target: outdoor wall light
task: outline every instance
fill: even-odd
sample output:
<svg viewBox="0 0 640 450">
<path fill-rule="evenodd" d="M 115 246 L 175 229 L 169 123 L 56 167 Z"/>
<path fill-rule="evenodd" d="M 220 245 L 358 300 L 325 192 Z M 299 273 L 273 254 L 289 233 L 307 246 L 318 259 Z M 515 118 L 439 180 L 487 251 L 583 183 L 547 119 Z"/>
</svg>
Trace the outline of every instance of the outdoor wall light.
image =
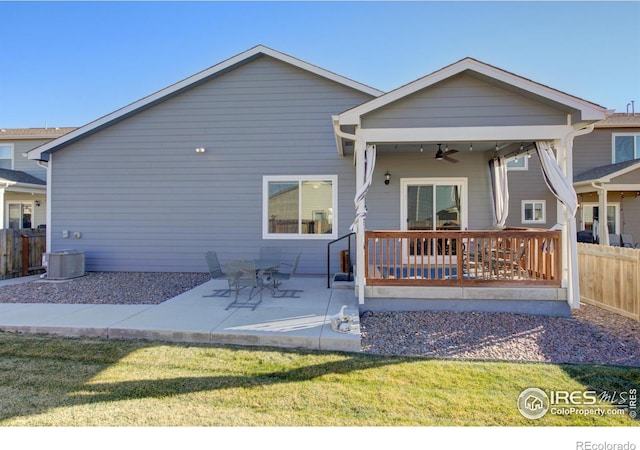
<svg viewBox="0 0 640 450">
<path fill-rule="evenodd" d="M 40 201 L 36 200 L 35 202 L 35 206 L 38 207 L 40 206 Z"/>
<path fill-rule="evenodd" d="M 206 151 L 207 150 L 203 147 L 199 147 L 195 149 L 196 153 L 205 153 Z"/>
<path fill-rule="evenodd" d="M 390 173 L 387 171 L 384 176 L 385 177 L 384 181 L 385 185 L 389 185 L 390 183 Z"/>
</svg>

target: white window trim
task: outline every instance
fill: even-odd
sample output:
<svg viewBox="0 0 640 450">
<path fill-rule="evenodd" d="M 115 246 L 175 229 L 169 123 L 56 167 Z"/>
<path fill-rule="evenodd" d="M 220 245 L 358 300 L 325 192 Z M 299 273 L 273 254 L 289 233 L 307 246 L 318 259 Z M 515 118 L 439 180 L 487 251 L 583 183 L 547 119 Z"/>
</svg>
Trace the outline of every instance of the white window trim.
<svg viewBox="0 0 640 450">
<path fill-rule="evenodd" d="M 507 170 L 510 171 L 527 171 L 528 169 L 528 159 L 529 161 L 528 155 L 524 154 L 518 156 L 518 158 L 512 158 L 511 157 L 509 161 L 507 161 Z M 510 162 L 512 162 L 520 158 L 524 160 L 524 167 L 509 167 L 508 164 Z"/>
<path fill-rule="evenodd" d="M 608 231 L 612 234 L 620 234 L 620 224 L 621 226 L 620 219 L 621 219 L 620 214 L 620 202 L 607 202 L 607 207 L 615 207 L 615 218 L 616 230 L 612 231 Z M 580 217 L 583 229 L 585 224 L 584 212 L 587 207 L 598 207 L 600 203 L 596 202 L 586 202 L 581 204 L 581 217 Z M 602 224 L 602 220 L 600 220 L 599 223 Z"/>
<path fill-rule="evenodd" d="M 546 223 L 546 200 L 522 200 L 521 205 L 521 223 L 526 224 L 542 224 Z M 534 220 L 525 220 L 525 206 L 528 204 L 534 204 L 534 212 L 535 210 L 535 204 L 542 204 L 542 219 L 538 220 L 532 219 Z"/>
<path fill-rule="evenodd" d="M 15 166 L 15 148 L 14 144 L 10 143 L 0 143 L 0 146 L 6 146 L 10 147 L 11 157 L 11 165 L 10 169 L 13 170 L 14 170 Z"/>
<path fill-rule="evenodd" d="M 35 201 L 8 200 L 5 204 L 5 221 L 4 228 L 9 229 L 9 224 L 10 220 L 9 209 L 10 205 L 14 205 L 16 204 L 20 206 L 22 216 L 23 211 L 23 205 L 30 205 L 32 213 L 32 228 L 35 228 L 34 224 L 35 220 Z M 22 226 L 22 221 L 21 219 L 19 229 L 24 229 Z"/>
<path fill-rule="evenodd" d="M 460 177 L 456 178 L 446 178 L 431 177 L 427 178 L 401 178 L 400 181 L 401 186 L 400 199 L 401 210 L 400 225 L 401 230 L 407 230 L 407 187 L 413 185 L 454 185 L 456 184 L 461 186 L 461 196 L 462 200 L 461 209 L 462 220 L 460 225 L 462 230 L 468 230 L 468 178 L 464 178 Z"/>
<path fill-rule="evenodd" d="M 617 163 L 616 159 L 615 146 L 615 141 L 616 137 L 623 136 L 631 136 L 636 137 L 640 136 L 640 132 L 629 132 L 625 133 L 621 132 L 619 133 L 612 133 L 611 142 L 611 160 L 612 164 Z M 636 144 L 636 139 L 634 139 L 634 159 L 640 158 L 640 148 Z M 618 161 L 621 162 L 623 161 Z"/>
<path fill-rule="evenodd" d="M 304 240 L 333 240 L 337 238 L 338 218 L 338 175 L 285 175 L 269 176 L 265 175 L 263 178 L 263 199 L 262 222 L 262 239 L 269 239 Z M 332 228 L 332 233 L 328 234 L 309 234 L 269 233 L 268 200 L 268 183 L 272 181 L 310 181 L 312 180 L 330 180 L 332 183 L 332 203 L 333 207 Z"/>
</svg>

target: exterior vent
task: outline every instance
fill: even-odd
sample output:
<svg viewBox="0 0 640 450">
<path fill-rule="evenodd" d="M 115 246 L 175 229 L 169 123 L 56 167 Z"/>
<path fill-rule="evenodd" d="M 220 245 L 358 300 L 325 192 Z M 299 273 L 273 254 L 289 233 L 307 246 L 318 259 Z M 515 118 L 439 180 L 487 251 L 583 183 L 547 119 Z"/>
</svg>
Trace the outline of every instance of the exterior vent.
<svg viewBox="0 0 640 450">
<path fill-rule="evenodd" d="M 62 280 L 80 277 L 85 275 L 85 259 L 84 252 L 75 250 L 62 250 L 57 252 L 47 253 L 45 258 L 47 267 L 47 279 L 56 280 Z"/>
</svg>

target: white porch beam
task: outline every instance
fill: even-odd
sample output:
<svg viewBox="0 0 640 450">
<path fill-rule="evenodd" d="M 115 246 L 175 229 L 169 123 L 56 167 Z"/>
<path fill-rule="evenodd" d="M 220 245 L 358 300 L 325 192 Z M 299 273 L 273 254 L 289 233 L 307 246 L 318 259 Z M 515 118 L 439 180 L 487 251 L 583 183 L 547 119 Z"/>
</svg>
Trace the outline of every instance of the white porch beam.
<svg viewBox="0 0 640 450">
<path fill-rule="evenodd" d="M 640 192 L 640 184 L 603 184 L 607 189 L 609 191 L 636 192 Z M 590 183 L 576 185 L 574 186 L 576 193 L 581 194 L 596 192 L 598 190 L 594 188 L 592 184 L 593 182 L 588 182 Z M 597 183 L 601 181 L 600 180 L 596 181 L 593 181 Z"/>
<path fill-rule="evenodd" d="M 533 141 L 559 139 L 564 139 L 570 132 L 574 131 L 573 127 L 566 125 L 556 125 L 554 126 L 522 126 L 500 127 L 459 127 L 417 128 L 391 128 L 387 129 L 373 128 L 358 130 L 358 135 L 368 142 L 379 143 L 424 142 L 431 141 L 499 141 L 512 140 L 525 141 L 529 140 Z"/>
<path fill-rule="evenodd" d="M 608 191 L 636 191 L 636 192 L 640 191 L 640 184 L 606 184 L 606 187 Z"/>
</svg>

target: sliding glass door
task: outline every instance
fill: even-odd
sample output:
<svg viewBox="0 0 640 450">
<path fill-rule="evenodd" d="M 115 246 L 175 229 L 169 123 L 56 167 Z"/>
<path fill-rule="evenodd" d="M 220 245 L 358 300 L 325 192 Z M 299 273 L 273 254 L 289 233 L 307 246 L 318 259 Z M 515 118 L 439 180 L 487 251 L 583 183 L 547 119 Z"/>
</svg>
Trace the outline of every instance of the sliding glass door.
<svg viewBox="0 0 640 450">
<path fill-rule="evenodd" d="M 401 230 L 462 230 L 467 229 L 467 178 L 407 178 L 401 180 Z M 442 243 L 433 242 L 431 246 L 425 241 L 414 241 L 405 250 L 404 254 L 408 256 L 409 260 L 426 252 L 431 257 L 436 256 L 434 249 L 438 249 L 437 254 L 442 254 Z M 454 245 L 454 242 L 449 241 L 446 245 Z"/>
</svg>

